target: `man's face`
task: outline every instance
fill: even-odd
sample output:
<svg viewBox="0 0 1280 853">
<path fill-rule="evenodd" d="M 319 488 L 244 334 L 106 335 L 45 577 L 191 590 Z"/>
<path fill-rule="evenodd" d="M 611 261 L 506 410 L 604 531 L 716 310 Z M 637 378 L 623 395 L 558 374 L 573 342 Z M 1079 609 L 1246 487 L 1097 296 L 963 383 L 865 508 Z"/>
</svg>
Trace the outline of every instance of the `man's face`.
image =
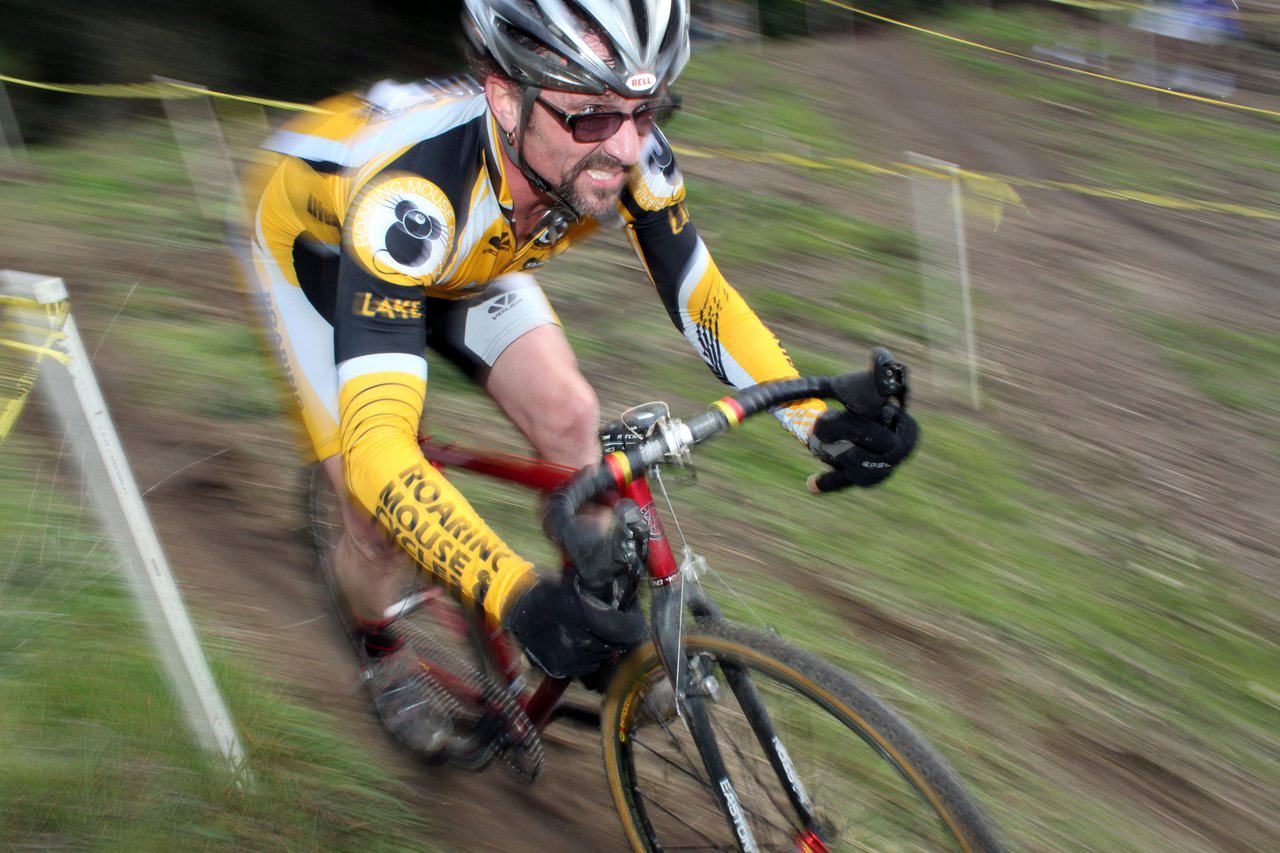
<svg viewBox="0 0 1280 853">
<path fill-rule="evenodd" d="M 583 215 L 594 218 L 603 218 L 612 214 L 625 183 L 625 170 L 637 162 L 645 139 L 639 135 L 634 121 L 625 121 L 613 136 L 602 142 L 578 143 L 568 128 L 542 105 L 535 103 L 524 140 L 523 155 L 527 164 L 551 184 L 556 193 L 566 199 Z M 599 112 L 633 112 L 641 107 L 656 102 L 654 98 L 625 98 L 611 92 L 599 96 L 548 90 L 544 90 L 540 97 L 566 113 Z"/>
</svg>

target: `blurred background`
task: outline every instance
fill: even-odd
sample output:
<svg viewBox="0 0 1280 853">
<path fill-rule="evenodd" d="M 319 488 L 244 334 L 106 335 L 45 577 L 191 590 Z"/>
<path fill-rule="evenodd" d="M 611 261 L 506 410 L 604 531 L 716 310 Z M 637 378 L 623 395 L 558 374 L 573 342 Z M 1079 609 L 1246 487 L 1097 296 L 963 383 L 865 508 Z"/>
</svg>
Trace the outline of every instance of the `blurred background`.
<svg viewBox="0 0 1280 853">
<path fill-rule="evenodd" d="M 695 0 L 695 55 L 679 85 L 687 107 L 668 127 L 689 187 L 689 211 L 722 270 L 780 337 L 803 372 L 847 370 L 881 343 L 912 365 L 924 441 L 916 457 L 881 489 L 817 499 L 802 490 L 814 462 L 769 422 L 702 453 L 700 482 L 674 488 L 686 531 L 751 605 L 739 611 L 859 674 L 940 747 L 1018 848 L 1134 850 L 1269 849 L 1280 835 L 1280 568 L 1280 114 L 1280 3 L 1259 2 L 898 3 Z M 622 840 L 603 784 L 594 733 L 552 729 L 547 776 L 532 790 L 497 770 L 480 777 L 417 768 L 381 737 L 307 560 L 297 433 L 221 246 L 232 176 L 289 109 L 221 98 L 155 99 L 120 90 L 51 91 L 8 80 L 0 93 L 0 266 L 62 277 L 135 472 L 259 779 L 253 797 L 237 791 L 187 736 L 54 420 L 33 403 L 0 450 L 0 846 L 238 846 L 618 849 Z M 0 10 L 0 74 L 22 81 L 96 85 L 175 79 L 224 93 L 303 103 L 374 82 L 459 72 L 458 2 L 7 2 Z M 539 274 L 608 413 L 657 397 L 687 414 L 722 392 L 671 326 L 624 239 L 605 233 Z M 468 382 L 433 363 L 427 425 L 436 435 L 509 448 L 518 439 Z M 460 487 L 523 553 L 552 565 L 529 497 L 468 480 Z"/>
</svg>

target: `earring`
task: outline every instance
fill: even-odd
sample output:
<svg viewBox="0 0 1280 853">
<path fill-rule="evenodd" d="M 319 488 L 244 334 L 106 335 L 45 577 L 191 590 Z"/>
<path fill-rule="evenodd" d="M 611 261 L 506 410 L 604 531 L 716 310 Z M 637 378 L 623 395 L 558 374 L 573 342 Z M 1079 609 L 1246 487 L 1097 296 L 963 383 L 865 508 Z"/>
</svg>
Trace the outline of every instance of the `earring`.
<svg viewBox="0 0 1280 853">
<path fill-rule="evenodd" d="M 514 146 L 515 142 L 515 136 L 514 131 L 506 131 L 505 133 L 508 144 Z"/>
</svg>

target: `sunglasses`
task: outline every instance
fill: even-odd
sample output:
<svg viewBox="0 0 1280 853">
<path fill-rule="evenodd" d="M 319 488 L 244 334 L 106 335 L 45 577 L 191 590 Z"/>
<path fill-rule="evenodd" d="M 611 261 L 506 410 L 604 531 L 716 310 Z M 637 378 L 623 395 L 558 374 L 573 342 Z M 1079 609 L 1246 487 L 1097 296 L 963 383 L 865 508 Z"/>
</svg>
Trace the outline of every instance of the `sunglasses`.
<svg viewBox="0 0 1280 853">
<path fill-rule="evenodd" d="M 643 106 L 631 113 L 617 111 L 599 112 L 569 113 L 560 109 L 539 96 L 535 100 L 557 119 L 561 125 L 571 132 L 577 143 L 599 143 L 612 138 L 628 119 L 633 120 L 638 135 L 645 136 L 657 125 L 668 120 L 681 106 L 681 97 L 672 93 L 667 101 Z"/>
</svg>

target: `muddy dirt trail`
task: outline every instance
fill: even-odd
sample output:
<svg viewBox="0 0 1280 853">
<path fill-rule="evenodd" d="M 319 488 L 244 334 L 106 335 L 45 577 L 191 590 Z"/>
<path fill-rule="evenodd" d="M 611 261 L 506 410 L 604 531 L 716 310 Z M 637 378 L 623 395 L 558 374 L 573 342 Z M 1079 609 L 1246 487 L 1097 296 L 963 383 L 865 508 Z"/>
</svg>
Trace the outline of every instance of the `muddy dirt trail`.
<svg viewBox="0 0 1280 853">
<path fill-rule="evenodd" d="M 1054 480 L 1081 488 L 1100 500 L 1154 502 L 1184 535 L 1277 590 L 1280 531 L 1272 522 L 1280 492 L 1280 470 L 1267 439 L 1241 425 L 1241 418 L 1194 392 L 1135 326 L 1132 314 L 1143 311 L 1280 330 L 1280 293 L 1273 273 L 1280 261 L 1275 228 L 1265 243 L 1159 209 L 1062 192 L 1022 190 L 1027 208 L 1008 212 L 997 233 L 983 227 L 970 228 L 971 271 L 978 302 L 978 347 L 984 381 L 994 385 L 998 418 L 1053 452 L 1063 465 Z M 900 159 L 905 150 L 915 150 L 977 171 L 1053 180 L 1069 179 L 1053 155 L 1053 139 L 1035 128 L 1037 120 L 1056 111 L 1053 105 L 1031 103 L 973 85 L 942 59 L 910 39 L 864 39 L 816 44 L 794 65 L 813 69 L 837 99 L 842 88 L 858 100 L 847 104 L 849 121 L 872 129 L 859 138 L 884 160 Z"/>
<path fill-rule="evenodd" d="M 1257 439 L 1190 392 L 1112 310 L 1123 305 L 1186 304 L 1189 314 L 1248 317 L 1275 327 L 1276 301 L 1245 269 L 1218 264 L 1185 241 L 1161 238 L 1127 212 L 1065 196 L 1027 199 L 1053 216 L 1009 217 L 999 236 L 975 238 L 975 279 L 981 281 L 983 371 L 995 381 L 1001 420 L 1038 441 L 1063 447 L 1064 483 L 1076 483 L 1116 502 L 1153 494 L 1184 530 L 1262 578 L 1275 571 L 1280 534 L 1270 520 L 1277 472 L 1244 464 L 1266 452 Z M 147 498 L 181 583 L 208 630 L 264 650 L 259 663 L 290 695 L 339 711 L 352 736 L 367 744 L 437 826 L 446 845 L 469 850 L 620 849 L 622 837 L 603 782 L 597 734 L 568 726 L 551 730 L 543 781 L 529 788 L 498 767 L 481 776 L 421 768 L 391 747 L 372 717 L 349 650 L 313 576 L 302 534 L 300 479 L 289 431 L 284 426 L 176 416 L 140 391 L 133 379 L 153 368 L 108 336 L 97 363 L 141 486 L 161 483 Z M 992 105 L 909 39 L 859 37 L 857 41 L 778 47 L 778 59 L 795 68 L 816 70 L 845 121 L 877 129 L 861 135 L 886 160 L 910 148 L 977 168 L 1053 179 L 1052 162 L 1002 137 L 994 114 L 1022 109 L 1011 101 Z M 59 270 L 85 299 L 76 305 L 92 342 L 108 328 L 131 279 L 167 280 L 199 287 L 210 313 L 240 317 L 239 298 L 223 279 L 218 257 L 153 259 L 154 247 L 128 249 L 87 241 L 59 253 Z M 36 239 L 7 258 L 6 265 L 36 270 L 49 267 Z M 1136 381 L 1122 401 L 1099 388 L 1099 377 L 1118 370 Z M 1210 477 L 1187 470 L 1186 458 L 1206 458 L 1224 475 Z M 1098 277 L 1123 285 L 1109 296 L 1082 289 Z M 883 213 L 905 222 L 909 213 L 901 206 Z M 1193 280 L 1215 282 L 1213 291 L 1195 291 Z M 212 453 L 216 458 L 169 476 Z M 1188 407 L 1205 414 L 1188 423 Z M 55 233 L 43 245 L 61 245 Z M 1033 425 L 1051 423 L 1049 435 Z"/>
</svg>

